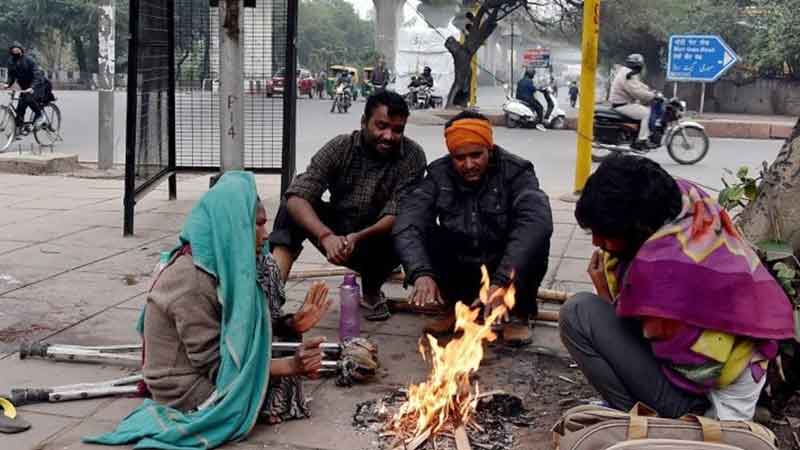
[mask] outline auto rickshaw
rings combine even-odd
[[[370,96],[373,92],[374,88],[371,82],[372,76],[373,70],[374,72],[374,67],[365,67],[363,70],[363,79],[361,85],[361,93],[365,98]]]
[[[332,100],[333,99],[336,81],[341,73],[346,72],[350,73],[352,78],[353,94],[353,100],[356,100],[358,94],[359,78],[358,70],[354,67],[339,65],[331,65],[328,71],[328,78],[326,82],[326,92]]]

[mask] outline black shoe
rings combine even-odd
[[[631,148],[635,150],[644,151],[653,149],[658,148],[658,145],[654,144],[648,140],[638,140],[631,144]]]

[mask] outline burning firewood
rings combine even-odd
[[[515,301],[515,292],[513,284],[507,289],[498,289],[490,295],[490,282],[486,268],[482,267],[483,278],[480,299],[485,306],[495,306],[482,324],[478,319],[481,312],[480,308],[471,309],[463,303],[458,303],[455,308],[457,337],[442,347],[434,337],[427,335],[428,348],[419,348],[423,358],[430,361],[431,371],[427,380],[408,387],[408,398],[386,425],[386,429],[395,433],[403,446],[394,448],[410,450],[417,447],[430,438],[447,431],[454,433],[459,450],[470,450],[465,426],[471,422],[471,417],[475,411],[480,392],[477,383],[473,386],[470,378],[479,368],[484,355],[484,343],[493,341],[497,338],[491,327],[495,322],[513,308]]]

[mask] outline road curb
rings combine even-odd
[[[51,153],[45,153],[39,154],[26,152],[22,153],[14,152],[0,154],[0,172],[17,174],[38,175],[69,172],[73,172],[80,168],[77,154]]]

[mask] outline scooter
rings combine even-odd
[[[538,116],[535,110],[523,101],[513,98],[507,93],[505,102],[502,108],[505,115],[506,126],[509,128],[516,128],[520,126],[530,128],[535,126],[538,121]],[[551,88],[547,87],[534,93],[534,99],[546,110],[547,102],[545,96],[549,97],[554,105],[552,109],[542,121],[544,127],[552,129],[563,129],[565,125],[566,112],[560,108]]]
[[[632,153],[645,154],[665,146],[671,158],[680,164],[688,165],[697,163],[705,157],[709,149],[709,138],[702,124],[682,118],[686,109],[686,102],[675,97],[667,101],[659,93],[651,104],[650,137],[650,148],[635,148],[631,145],[637,140],[640,127],[640,121],[629,117],[610,107],[597,106],[594,116],[594,138],[592,154],[592,161],[600,162],[612,155]]]

